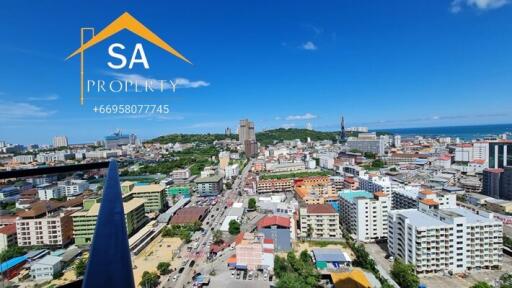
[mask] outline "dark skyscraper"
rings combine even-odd
[[[340,122],[341,127],[340,136],[340,143],[344,144],[345,142],[346,144],[347,138],[346,132],[345,129],[344,118],[342,115],[341,120],[341,124]]]

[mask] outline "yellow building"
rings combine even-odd
[[[331,278],[335,288],[370,288],[372,287],[368,279],[362,270],[358,269],[354,269],[349,272],[339,272],[331,273]]]
[[[147,212],[158,212],[162,211],[167,207],[165,187],[161,185],[157,184],[139,184],[132,182],[126,181],[121,184],[121,189],[123,193],[134,198],[140,198],[146,201],[144,205]]]
[[[81,245],[88,244],[92,242],[100,207],[101,198],[96,198],[94,199],[88,199],[84,200],[84,208],[81,210],[72,214],[74,232],[73,232],[76,244]],[[137,198],[127,200],[125,197],[123,205],[128,236],[130,235],[142,227],[148,220],[145,214],[144,204],[145,200]]]

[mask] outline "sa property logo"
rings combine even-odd
[[[81,46],[66,58],[67,60],[79,54],[80,56],[80,104],[83,105],[84,101],[84,55],[86,50],[125,29],[130,31],[142,38],[184,61],[192,65],[191,62],[167,43],[127,12],[125,12],[119,17],[103,29],[99,33],[95,34],[95,28],[91,27],[81,27]],[[116,70],[126,68],[131,69],[136,65],[140,65],[145,69],[150,69],[149,64],[142,43],[137,43],[133,49],[128,59],[123,53],[128,48],[121,43],[114,43],[109,46],[107,53],[114,59],[106,63],[110,68]],[[84,43],[84,31],[92,31],[93,37],[88,41]]]

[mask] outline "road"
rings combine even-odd
[[[212,270],[208,268],[220,261],[226,261],[228,252],[214,260],[214,262],[207,262],[207,257],[209,249],[209,242],[213,237],[213,230],[219,229],[225,216],[227,209],[223,208],[227,205],[228,199],[238,201],[244,200],[245,195],[238,195],[238,191],[243,191],[243,184],[248,173],[252,165],[252,160],[247,164],[244,168],[239,176],[235,180],[232,186],[232,189],[224,191],[218,199],[217,204],[210,209],[210,213],[204,221],[202,227],[206,232],[205,236],[202,234],[196,241],[199,245],[197,249],[190,252],[183,251],[179,252],[186,263],[183,272],[178,274],[177,271],[173,273],[162,283],[161,287],[178,288],[188,287],[191,286],[192,278],[196,271],[200,271],[202,272]],[[177,274],[179,275],[176,281],[172,281],[173,276]],[[195,261],[195,265],[189,268],[191,260]]]

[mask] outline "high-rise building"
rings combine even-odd
[[[306,238],[318,240],[335,239],[341,239],[342,234],[339,223],[339,215],[333,207],[329,204],[311,204],[304,207],[300,208],[299,212],[300,226],[300,236]]]
[[[489,142],[488,145],[489,145],[488,149],[489,155],[488,168],[502,168],[506,166],[512,165],[512,141],[507,141],[502,140],[502,141]]]
[[[502,247],[503,229],[501,221],[494,219],[492,212],[476,214],[469,210],[457,207],[453,208],[441,209],[436,205],[429,203],[421,203],[419,209],[392,210],[389,214],[388,243],[388,250],[391,255],[415,266],[416,274],[443,273],[460,273],[472,270],[489,269],[501,269],[503,257]]]
[[[247,140],[256,140],[254,122],[250,121],[247,119],[244,119],[240,120],[240,123],[238,131],[239,137],[239,142],[243,143]]]
[[[512,166],[506,166],[503,168],[504,172],[501,176],[500,183],[500,189],[499,198],[507,200],[512,200]]]
[[[393,143],[394,147],[399,148],[401,147],[401,136],[399,135],[394,135],[393,139]]]
[[[225,134],[226,136],[230,136],[232,132],[231,133],[231,128],[229,127],[228,126],[225,130]]]
[[[257,140],[245,140],[244,145],[244,150],[246,157],[248,157],[252,158],[257,156],[258,154],[258,143],[255,141]]]
[[[366,242],[386,238],[388,234],[387,220],[388,214],[391,209],[391,198],[388,193],[380,192],[372,193],[362,190],[346,190],[339,193],[339,199],[341,215],[340,216],[341,222],[345,229],[355,236],[356,239]]]
[[[490,168],[484,169],[483,174],[482,194],[495,198],[499,199],[512,200],[512,166],[505,166],[502,168]]]
[[[135,144],[136,140],[136,136],[133,134],[130,135],[122,134],[120,130],[118,130],[113,134],[105,137],[104,144],[105,144],[105,148],[110,149],[114,149],[124,145],[133,144]]]
[[[482,194],[495,198],[499,198],[500,190],[500,181],[501,175],[504,171],[503,169],[499,168],[486,168],[488,169],[484,169],[482,183],[483,181],[482,190]]]
[[[57,136],[53,137],[53,144],[52,146],[56,148],[61,147],[67,147],[68,145],[68,140],[66,136]]]
[[[347,140],[347,135],[345,129],[344,117],[342,115],[340,125],[340,143],[345,144]]]

